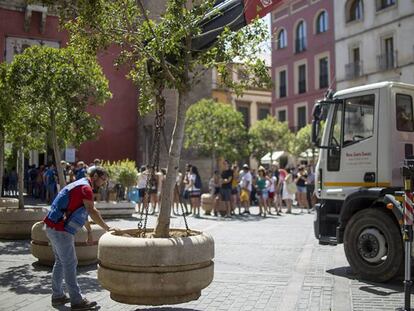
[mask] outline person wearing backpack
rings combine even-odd
[[[191,168],[191,173],[189,179],[189,191],[192,214],[195,218],[200,216],[200,207],[201,203],[200,201],[202,184],[200,176],[197,167],[193,166]]]
[[[70,301],[72,310],[89,310],[95,307],[97,303],[83,298],[77,280],[77,259],[75,249],[75,235],[78,230],[85,226],[88,231],[88,243],[92,242],[90,228],[87,222],[88,216],[97,224],[107,231],[119,230],[107,225],[102,218],[98,210],[94,207],[93,194],[93,190],[97,190],[107,182],[108,178],[108,173],[103,167],[96,167],[90,171],[89,177],[82,178],[68,185],[61,190],[53,201],[49,211],[44,220],[47,236],[50,240],[55,258],[52,274],[52,306],[64,305]],[[66,296],[63,290],[63,278],[65,279],[66,287],[70,297]]]

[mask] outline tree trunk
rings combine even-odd
[[[188,92],[179,92],[177,100],[177,110],[175,124],[172,136],[172,140],[170,145],[166,179],[162,193],[160,211],[157,221],[155,231],[155,237],[164,238],[169,237],[171,207],[173,200],[173,195],[176,179],[176,173],[175,167],[178,167],[184,138],[185,120],[185,116],[188,105]]]
[[[2,195],[3,180],[4,170],[4,159],[5,141],[5,135],[3,130],[0,130],[0,198]]]
[[[18,151],[17,152],[17,162],[18,186],[18,198],[19,202],[18,207],[20,209],[24,209],[24,195],[23,197],[24,189],[24,156],[23,147],[19,147]]]
[[[51,136],[54,154],[56,167],[58,173],[58,177],[60,188],[61,190],[66,184],[66,183],[63,172],[63,169],[60,163],[61,161],[61,151],[58,144],[56,132],[55,118],[53,114],[51,114]]]
[[[217,163],[215,162],[217,161],[216,158],[216,153],[215,149],[213,149],[212,156],[211,171],[211,175],[213,175],[215,170],[216,170]]]

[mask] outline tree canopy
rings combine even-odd
[[[25,50],[23,54],[16,56],[10,66],[9,81],[13,98],[18,105],[17,113],[21,118],[13,118],[14,122],[8,131],[15,137],[24,133],[35,133],[35,143],[44,144],[45,140],[39,140],[39,135],[51,134],[51,138],[56,162],[60,162],[60,149],[69,144],[76,146],[85,141],[94,138],[100,128],[99,119],[87,112],[87,106],[92,105],[103,105],[111,96],[107,81],[95,57],[79,53],[72,47],[59,49],[48,47],[33,46]],[[32,135],[23,135],[26,140],[25,146],[31,149],[39,149],[39,145],[35,147],[27,141]],[[63,174],[58,165],[59,179],[60,183],[64,185]]]
[[[311,124],[308,124],[297,132],[294,139],[290,142],[290,147],[289,149],[292,154],[298,157],[300,154],[313,147],[313,145],[311,139],[311,132],[312,128]]]
[[[127,64],[130,70],[128,75],[136,84],[139,91],[139,109],[142,114],[157,108],[157,116],[162,115],[165,110],[165,100],[163,92],[167,87],[177,92],[177,103],[176,116],[168,160],[168,169],[161,201],[160,213],[155,230],[155,237],[168,237],[169,231],[171,202],[176,178],[174,168],[178,166],[183,144],[186,111],[192,103],[189,94],[192,88],[202,80],[206,72],[215,66],[222,77],[224,83],[240,92],[244,85],[270,85],[270,79],[264,61],[257,58],[260,53],[260,43],[266,39],[267,31],[265,24],[257,22],[237,32],[231,31],[228,26],[222,27],[215,43],[204,49],[198,49],[193,46],[194,40],[203,40],[203,24],[217,1],[213,0],[167,0],[164,12],[159,16],[153,16],[144,6],[142,0],[78,0],[74,1],[64,0],[43,0],[44,3],[58,5],[62,23],[67,27],[71,36],[69,44],[89,53],[97,52],[114,44],[120,47],[120,54],[117,60],[117,64]],[[233,62],[236,57],[246,65],[246,70],[255,73],[246,81],[239,82],[231,80],[227,64]],[[163,122],[159,119],[158,124]]]
[[[268,117],[255,123],[249,130],[250,142],[251,151],[253,156],[259,161],[265,155],[269,152],[278,151],[289,151],[289,142],[293,140],[294,136],[290,130],[286,122],[279,122],[273,117],[269,115]]]
[[[211,99],[204,99],[189,107],[186,117],[185,139],[184,148],[191,148],[203,155],[212,157],[214,161],[218,157],[223,157],[232,161],[239,160],[248,155],[248,143],[247,130],[243,124],[243,117],[241,113],[237,111],[230,105],[216,102]]]

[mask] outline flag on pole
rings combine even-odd
[[[252,20],[253,20],[258,17],[260,18],[265,16],[266,15],[270,12],[274,10],[279,6],[287,2],[288,1],[280,0],[244,0],[245,12],[245,18],[248,25]]]

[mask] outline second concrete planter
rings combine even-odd
[[[166,238],[141,238],[122,236],[118,234],[134,234],[138,230],[124,230],[116,234],[111,232],[103,235],[99,242],[98,255],[98,280],[104,288],[110,291],[111,298],[116,301],[129,304],[150,305],[176,304],[198,299],[202,290],[212,282],[214,274],[214,241],[211,236],[200,232],[188,237]],[[185,231],[177,229],[172,229],[176,231]]]
[[[0,238],[5,239],[15,240],[20,239],[30,239],[32,226],[37,222],[43,219],[47,213],[47,209],[40,207],[34,207],[19,209],[16,207],[8,208],[10,207],[2,207],[0,210]]]
[[[93,239],[94,243],[91,245],[86,244],[87,236],[86,229],[82,228],[75,236],[75,250],[77,255],[79,267],[80,266],[97,263],[98,239],[106,232],[99,225],[91,225]],[[47,237],[43,221],[33,224],[31,236],[32,237],[31,246],[31,251],[33,256],[37,258],[40,264],[48,266],[52,266],[55,260],[51,245]]]

